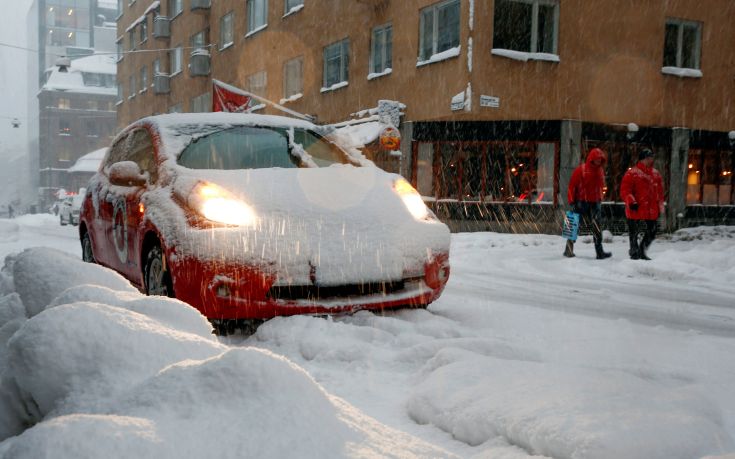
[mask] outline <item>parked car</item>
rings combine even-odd
[[[84,261],[99,263],[118,271],[147,294],[174,296],[196,307],[210,320],[265,318],[302,313],[322,314],[426,305],[439,297],[449,277],[449,229],[427,208],[414,188],[404,178],[377,168],[356,150],[345,151],[323,128],[292,118],[249,114],[211,113],[162,115],[145,118],[128,127],[116,137],[97,174],[91,180],[83,203],[79,231]]]
[[[62,200],[61,199],[59,206],[59,215],[60,225],[64,226],[68,224],[78,225],[80,220],[80,212],[82,203],[84,199],[84,194],[78,194],[67,196]]]

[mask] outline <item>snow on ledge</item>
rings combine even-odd
[[[661,68],[661,73],[681,77],[698,78],[702,78],[703,74],[701,70],[697,69],[685,68],[676,67],[672,66],[666,66]]]
[[[282,105],[286,103],[292,102],[300,99],[303,97],[303,93],[297,93],[287,98],[283,98],[278,102]]]
[[[521,61],[536,60],[554,62],[560,62],[559,56],[555,54],[543,53],[534,53],[498,48],[491,49],[491,54],[494,55]]]
[[[267,23],[249,32],[245,35],[245,38],[247,38],[267,28],[268,24]]]
[[[298,12],[304,8],[304,4],[302,2],[302,4],[294,6],[287,12],[281,17],[284,18],[285,18]]]
[[[332,91],[348,86],[348,81],[343,81],[334,84],[328,87],[322,87],[320,90],[321,93]]]
[[[461,45],[456,47],[448,49],[442,52],[432,55],[429,59],[417,62],[416,67],[419,67],[448,59],[459,56],[461,49]]]
[[[368,80],[372,80],[392,73],[392,68],[387,68],[381,72],[373,73],[369,73],[367,77]]]

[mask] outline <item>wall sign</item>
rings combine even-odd
[[[480,106],[483,107],[495,108],[499,108],[500,102],[500,101],[499,97],[489,96],[485,95],[481,95],[480,98]]]

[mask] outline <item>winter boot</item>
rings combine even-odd
[[[604,251],[601,243],[597,244],[595,244],[596,256],[597,259],[604,259],[612,257],[612,253]]]
[[[630,247],[629,252],[630,259],[635,260],[641,259],[640,258],[639,248],[636,246],[631,245],[631,249]]]
[[[573,251],[574,246],[574,242],[570,240],[567,240],[565,250],[563,254],[566,257],[570,258],[575,257],[575,255]]]

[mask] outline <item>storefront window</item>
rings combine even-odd
[[[732,173],[734,163],[733,152],[729,151],[721,151],[720,156],[720,163],[721,165],[719,174],[718,201],[719,205],[728,205],[735,204],[733,200],[733,177]]]
[[[688,154],[687,193],[687,204],[720,205],[734,205],[733,196],[733,152],[726,150],[712,150],[690,149]]]
[[[688,156],[687,175],[687,191],[686,200],[687,204],[696,204],[701,202],[700,198],[701,172],[701,150],[689,150]]]

